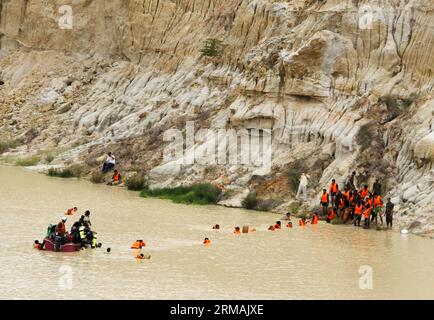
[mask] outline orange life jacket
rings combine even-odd
[[[292,222],[290,222],[286,224],[286,227],[291,228],[293,227]]]
[[[204,245],[210,245],[211,243],[212,242],[208,239],[206,240],[204,240]]]
[[[113,179],[115,182],[119,182],[120,180],[120,174],[118,173],[113,175]]]
[[[368,189],[361,189],[359,193],[360,193],[361,198],[363,199],[367,196],[368,192]]]
[[[350,191],[345,191],[341,193],[344,195],[349,201],[350,199]]]
[[[240,234],[240,230],[234,230],[234,234]]]
[[[328,193],[326,193],[322,195],[321,198],[321,202],[326,203],[328,202]]]
[[[374,203],[375,207],[382,207],[383,205],[382,201],[381,196],[377,195],[374,199]]]
[[[335,214],[334,210],[330,210],[329,215],[328,213],[328,218],[329,220],[333,220],[334,219],[336,214]]]
[[[74,208],[69,208],[71,209],[67,209],[66,215],[73,215],[74,213]]]
[[[365,219],[368,219],[371,211],[373,209],[369,208],[364,211],[364,215]]]
[[[312,219],[311,224],[317,224],[318,222],[318,216],[315,214],[314,214]]]
[[[38,244],[34,244],[34,248],[38,250],[42,250],[42,246],[39,242]]]
[[[373,204],[373,202],[371,198],[370,198],[366,201],[365,206],[367,208],[371,208]]]
[[[361,215],[362,213],[363,207],[360,203],[359,207],[357,204],[355,207],[355,215]]]
[[[142,256],[139,254],[137,254],[136,257],[136,259],[144,259],[144,256]]]
[[[338,184],[336,183],[331,183],[330,186],[330,192],[335,193],[339,192],[338,191]]]
[[[302,220],[299,220],[299,226],[305,226],[306,224],[307,223]]]
[[[339,200],[339,203],[338,208],[341,209],[345,207],[345,203],[341,197]]]
[[[275,224],[274,227],[276,229],[282,229],[280,228],[282,227],[277,224]]]
[[[145,242],[141,241],[137,241],[135,242],[131,245],[131,249],[140,249],[145,246],[146,246]]]

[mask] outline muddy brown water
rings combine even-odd
[[[136,193],[121,188],[95,185],[82,180],[52,178],[16,167],[0,167],[0,220],[0,298],[5,299],[247,299],[394,299],[402,298],[417,299],[434,299],[434,240],[387,231],[369,231],[349,226],[335,226],[322,223],[316,226],[300,227],[273,232],[267,231],[267,226],[280,218],[275,214],[212,206],[192,206],[176,204],[166,200],[140,198]],[[103,249],[86,250],[75,253],[56,253],[33,250],[32,244],[35,239],[42,239],[49,223],[58,223],[67,207],[79,206],[79,213],[89,208],[94,229],[98,232],[98,241],[103,243]],[[148,245],[143,252],[151,254],[151,259],[139,261],[134,258],[136,252],[128,247],[137,239],[144,239]],[[256,233],[235,236],[232,232],[234,226],[249,225],[258,229]],[[201,244],[205,236],[212,240],[211,246],[206,247]],[[211,226],[218,222],[223,228],[218,232],[211,230]],[[67,224],[68,229],[78,217],[69,217]],[[109,254],[104,253],[107,246],[113,251]]]

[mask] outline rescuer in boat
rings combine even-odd
[[[62,219],[57,225],[55,229],[55,238],[56,244],[58,241],[62,245],[67,242],[67,237],[68,233],[66,232],[66,228],[65,224],[68,218],[64,217]]]

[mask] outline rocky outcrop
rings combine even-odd
[[[399,208],[399,223],[407,225],[417,220],[423,222],[415,231],[434,229],[433,198],[433,143],[434,99],[432,94],[434,61],[431,53],[434,49],[432,21],[434,5],[430,0],[347,1],[197,0],[160,1],[156,0],[75,1],[72,7],[72,29],[61,29],[59,25],[61,1],[22,0],[12,1],[0,0],[0,67],[1,139],[10,140],[26,133],[27,152],[36,153],[47,149],[56,150],[55,166],[69,161],[82,161],[88,164],[107,150],[115,151],[125,169],[146,170],[153,185],[169,185],[207,180],[222,185],[233,192],[233,200],[225,199],[225,205],[239,204],[240,196],[254,190],[264,199],[273,199],[283,207],[293,201],[295,182],[290,178],[306,170],[313,176],[310,186],[311,206],[316,205],[319,192],[334,176],[341,185],[350,171],[358,170],[360,182],[372,183],[374,177],[379,177]],[[258,142],[259,148],[270,147],[272,157],[269,171],[253,161],[243,163],[243,157],[254,151],[246,149],[246,136]],[[203,57],[200,50],[208,37],[221,40],[224,48],[220,57]],[[235,142],[238,153],[236,161],[205,158],[207,151],[219,148],[229,154]],[[211,129],[188,146],[188,123],[192,122],[196,133],[201,129]],[[163,161],[165,152],[174,142],[185,147],[175,158]],[[185,140],[164,141],[164,134],[174,129]],[[229,140],[234,131],[239,137],[225,145],[217,138],[220,129]]]

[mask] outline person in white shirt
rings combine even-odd
[[[102,170],[105,174],[106,173],[110,170],[114,168],[116,163],[115,156],[110,152],[109,151],[107,158],[104,163],[103,166]]]
[[[297,200],[300,200],[300,196],[302,192],[304,196],[304,201],[307,201],[307,191],[308,179],[310,178],[308,174],[302,173],[301,178],[300,176],[300,181],[296,197]]]

